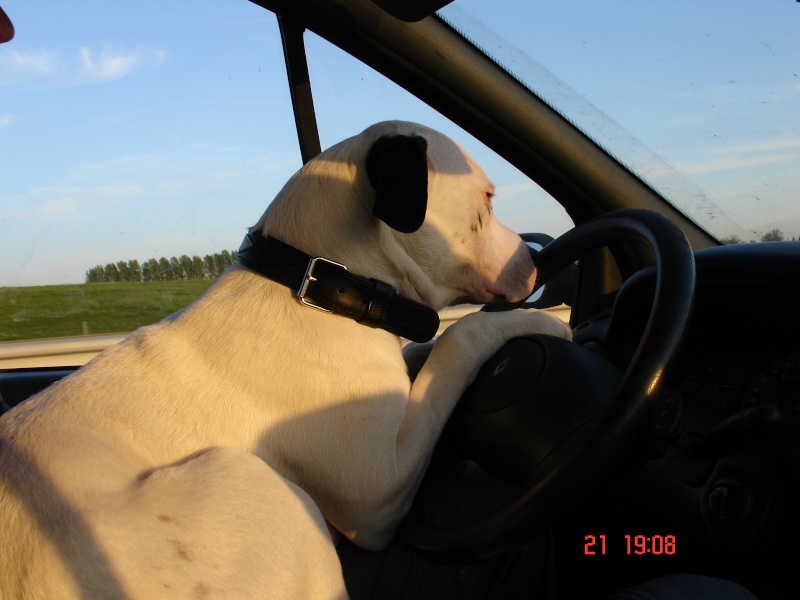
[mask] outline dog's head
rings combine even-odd
[[[306,251],[347,265],[353,272],[383,280],[404,294],[436,309],[467,299],[481,303],[503,298],[513,301],[524,299],[531,291],[537,271],[521,238],[498,221],[491,206],[495,188],[481,168],[454,141],[435,131],[413,123],[395,122],[380,123],[322,153],[298,172],[275,200],[255,228]]]

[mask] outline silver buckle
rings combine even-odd
[[[318,261],[322,261],[340,267],[346,271],[347,267],[344,265],[327,259],[322,257],[317,257],[310,260],[304,276],[303,282],[297,294],[299,301],[303,304],[312,308],[328,313],[333,312],[330,310],[312,303],[305,300],[305,296],[309,285],[312,282],[317,281],[317,278],[313,276],[314,269]]]

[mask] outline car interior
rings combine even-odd
[[[457,124],[533,180],[561,204],[576,226],[556,239],[529,234],[542,250],[533,250],[543,293],[522,305],[539,309],[568,303],[575,344],[536,335],[514,340],[490,360],[465,394],[444,435],[427,477],[434,480],[438,469],[460,462],[470,465],[481,480],[514,488],[516,499],[473,522],[447,528],[432,525],[426,510],[426,483],[399,533],[423,557],[449,563],[480,561],[541,534],[548,536],[555,558],[551,571],[559,598],[592,598],[665,573],[701,573],[740,582],[762,599],[799,598],[800,480],[800,315],[800,244],[793,241],[724,245],[461,34],[436,12],[449,3],[443,0],[249,0],[278,18],[298,138],[304,162],[321,150],[303,35],[310,31],[379,72]],[[5,411],[76,369],[64,367],[0,370],[0,396]],[[484,310],[516,310],[519,306],[486,306]]]

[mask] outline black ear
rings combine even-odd
[[[427,154],[427,142],[422,136],[395,135],[383,137],[376,141],[369,152],[366,161],[367,176],[376,193],[372,214],[394,229],[404,233],[411,233],[420,228],[424,220],[427,206],[427,189],[428,177]]]

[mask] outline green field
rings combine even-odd
[[[191,280],[189,281],[104,283],[30,287],[0,288],[0,341],[60,337],[90,334],[129,332],[141,326],[158,321],[189,304],[210,286],[212,280]]]

